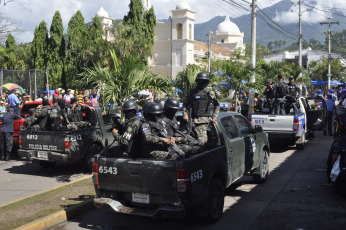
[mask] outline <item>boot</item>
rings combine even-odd
[[[8,152],[6,154],[5,161],[7,161],[11,160],[10,155],[12,153]]]

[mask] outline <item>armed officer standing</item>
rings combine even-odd
[[[296,114],[298,113],[297,102],[297,98],[301,93],[301,89],[297,86],[294,83],[294,78],[295,77],[291,76],[289,78],[289,83],[287,84],[289,93],[288,94],[286,97],[287,101],[286,100],[285,110],[286,114],[288,114],[290,113],[290,109],[293,108],[294,114]],[[298,96],[297,94],[298,92]]]
[[[139,134],[139,130],[141,125],[141,121],[138,115],[137,116],[138,107],[135,101],[131,100],[127,100],[123,105],[123,111],[125,116],[126,122],[119,127],[113,128],[112,132],[115,139],[116,145],[111,152],[115,152],[116,155],[119,156],[140,157],[141,149],[141,137]]]
[[[268,85],[267,86],[263,93],[264,97],[265,95],[265,100],[260,104],[262,104],[261,108],[265,107],[264,106],[264,103],[266,103],[269,109],[270,114],[272,111],[272,104],[274,95],[273,88],[273,83],[272,79],[268,79],[267,82]]]
[[[211,87],[207,87],[210,81],[207,73],[202,72],[197,75],[196,80],[197,86],[190,90],[184,102],[184,115],[183,119],[187,121],[190,116],[190,124],[192,120],[194,125],[194,130],[197,136],[197,139],[204,145],[208,140],[207,133],[207,129],[210,121],[210,117],[212,117],[212,121],[215,123],[219,113],[220,109],[219,103],[214,92],[212,91]],[[214,107],[213,115],[210,113]],[[191,130],[189,130],[189,134],[191,134]]]
[[[275,98],[273,103],[273,107],[272,114],[278,114],[285,115],[284,102],[284,100],[285,96],[289,94],[287,85],[284,81],[283,83],[283,78],[282,74],[278,74],[278,82],[274,85],[273,92]]]

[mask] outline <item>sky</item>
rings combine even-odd
[[[28,42],[32,41],[35,28],[43,20],[46,22],[49,30],[52,19],[55,11],[60,11],[64,25],[65,33],[67,30],[67,26],[70,19],[79,9],[85,18],[85,22],[89,22],[102,5],[113,19],[122,19],[129,9],[128,6],[131,0],[0,0],[1,4],[0,9],[0,13],[12,19],[20,28],[22,32],[14,34],[17,43]],[[233,18],[249,13],[247,11],[239,9],[229,4],[222,0],[186,0],[192,10],[196,12],[196,23],[201,23],[207,21],[216,16],[224,16],[228,15]],[[151,0],[151,3],[154,7],[157,19],[167,19],[171,14],[171,12],[181,0]],[[298,12],[298,5],[291,8],[287,7],[287,11],[281,12],[276,12],[275,21],[280,23],[297,22],[298,14],[292,12]],[[316,1],[319,5],[319,8],[326,9],[324,6],[342,8],[344,16],[346,13],[346,0],[301,0],[307,4],[311,4]],[[325,12],[321,11],[317,15],[307,11],[303,13],[303,20],[307,22],[316,22],[325,21],[327,17]],[[274,4],[280,1],[290,2],[291,1],[296,2],[299,0],[257,0],[260,8],[265,8]],[[251,8],[247,2],[252,0],[233,0],[249,9]],[[10,1],[4,7],[3,2]]]

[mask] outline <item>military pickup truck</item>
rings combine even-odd
[[[314,131],[320,131],[325,129],[325,124],[327,112],[326,104],[323,98],[308,98],[300,97],[298,100],[299,110],[298,108],[298,113],[294,114],[292,108],[290,114],[282,115],[275,115],[269,114],[269,110],[266,112],[259,112],[249,115],[249,121],[254,125],[261,125],[264,131],[268,134],[269,140],[283,140],[289,145],[296,145],[297,149],[304,149],[306,140],[306,137],[314,137]]]
[[[98,153],[114,139],[111,132],[112,128],[112,120],[109,115],[104,115],[101,108],[95,106],[95,111],[91,111],[88,109],[82,109],[80,112],[83,120],[91,123],[91,127],[82,130],[58,132],[54,131],[38,131],[22,130],[19,139],[20,149],[17,151],[19,156],[28,158],[28,159],[39,162],[42,167],[50,167],[54,165],[58,162],[68,161],[74,159],[79,159],[82,161],[83,165],[86,170],[91,170],[91,160],[94,155]]]
[[[266,133],[263,132],[261,126],[253,127],[240,113],[226,112],[219,114],[216,124],[210,123],[208,130],[208,140],[204,152],[187,158],[174,160],[164,160],[140,158],[135,159],[107,157],[102,154],[95,155],[92,167],[93,181],[97,196],[93,201],[96,208],[115,212],[148,217],[182,217],[188,213],[198,217],[203,217],[210,222],[215,222],[221,218],[223,212],[225,189],[246,174],[251,174],[256,181],[260,183],[266,181],[269,171],[269,157],[270,149]]]

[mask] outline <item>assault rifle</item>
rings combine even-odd
[[[177,144],[172,142],[171,145],[172,149],[169,152],[169,156],[171,156],[175,153],[182,159],[185,154],[185,152],[181,150]],[[170,138],[167,133],[165,129],[163,128],[161,129],[160,130],[160,134],[165,137],[165,138],[170,139]]]

